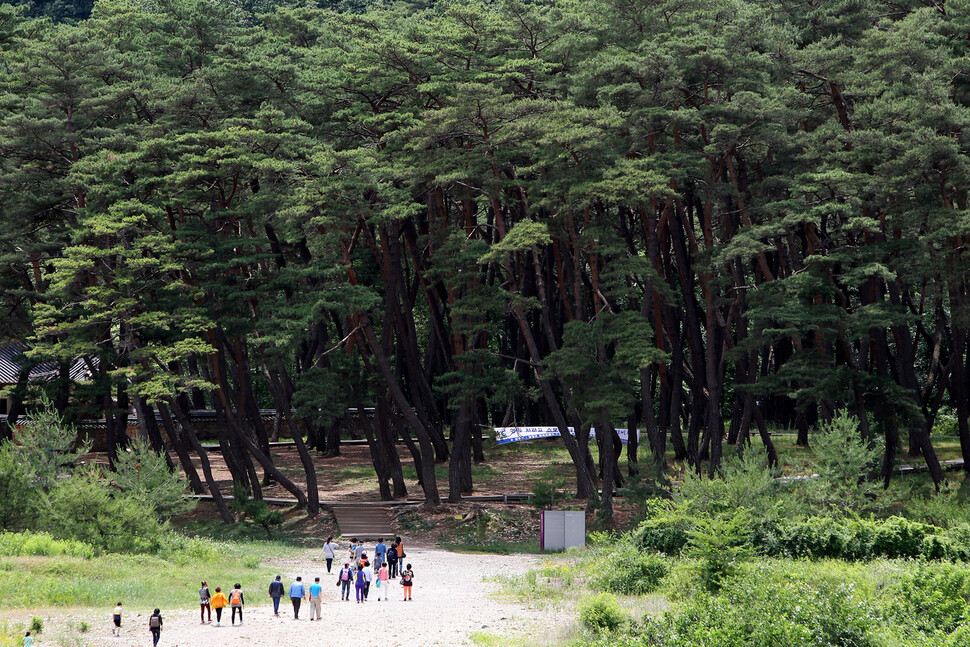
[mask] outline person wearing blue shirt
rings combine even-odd
[[[383,538],[378,538],[374,553],[375,557],[374,567],[379,568],[385,561],[385,557],[387,552],[387,548],[383,541]]]
[[[295,582],[292,583],[289,589],[289,594],[294,610],[294,619],[299,620],[299,612],[302,601],[306,596],[306,591],[301,577],[297,577]]]
[[[319,577],[315,577],[314,583],[309,586],[309,599],[311,606],[311,616],[310,620],[321,620],[322,618],[321,598],[322,588]]]

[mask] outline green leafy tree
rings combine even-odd
[[[882,486],[876,477],[883,451],[877,444],[869,445],[858,432],[859,420],[842,410],[815,435],[813,446],[815,457],[814,468],[817,477],[800,482],[798,492],[807,511],[825,510],[833,514],[849,514],[870,510],[877,510],[887,504],[888,496],[882,492]]]
[[[115,485],[125,496],[138,503],[146,510],[151,510],[158,519],[165,519],[193,510],[196,504],[196,500],[185,498],[189,491],[186,483],[178,472],[170,468],[163,455],[153,450],[148,443],[137,440],[128,445],[125,451],[119,453],[112,478]]]
[[[111,486],[105,475],[97,467],[89,467],[60,482],[48,493],[43,495],[42,504],[41,526],[56,537],[81,541],[107,552],[136,553],[156,550],[166,530],[164,525],[159,522],[152,507],[127,496]]]
[[[19,453],[10,441],[5,441],[0,447],[0,530],[22,530],[35,521],[39,499],[36,493],[32,470],[23,462]]]
[[[31,414],[30,419],[17,433],[14,454],[30,471],[37,486],[44,491],[50,491],[60,479],[71,474],[78,462],[79,458],[90,451],[91,443],[79,441],[77,429],[72,426],[64,424],[63,419],[49,400],[43,399],[40,407]]]

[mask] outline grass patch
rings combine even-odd
[[[16,609],[56,606],[101,606],[121,600],[127,608],[149,610],[155,607],[185,607],[194,602],[200,580],[205,579],[214,591],[215,586],[230,587],[239,581],[245,590],[262,590],[274,573],[258,564],[264,559],[281,556],[291,549],[283,544],[272,542],[222,542],[215,544],[201,540],[185,540],[184,550],[171,550],[167,558],[157,556],[108,554],[92,559],[64,555],[55,557],[33,556],[4,558],[17,566],[11,570],[0,570],[0,608]]]

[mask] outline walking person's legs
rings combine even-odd
[[[331,568],[333,560],[333,558],[328,558],[326,559],[327,569],[327,573],[330,574],[331,572]]]
[[[157,647],[160,637],[160,629],[158,628],[153,628],[152,627],[151,632],[153,636],[153,646]]]
[[[302,600],[302,598],[296,597],[291,597],[291,601],[293,606],[294,614],[294,619],[299,619],[299,612]]]
[[[273,597],[274,615],[274,616],[278,616],[279,615],[279,611],[280,597]]]
[[[217,626],[221,626],[221,616],[224,608],[220,607],[216,609],[216,622]]]

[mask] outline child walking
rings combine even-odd
[[[228,599],[222,592],[220,587],[216,587],[215,594],[211,599],[211,606],[216,612],[216,626],[221,626],[221,618],[223,610],[228,604]]]
[[[378,583],[378,591],[377,600],[380,601],[382,594],[384,601],[388,600],[389,580],[389,569],[386,562],[381,564],[381,566],[378,571],[377,577]]]
[[[364,592],[366,584],[366,578],[363,569],[358,569],[356,572],[355,586],[356,592],[356,600],[358,604],[365,600],[365,596]]]
[[[200,615],[202,624],[206,624],[206,612],[208,612],[208,622],[211,622],[211,595],[206,581],[202,581],[199,591],[200,605]]]
[[[234,627],[236,614],[238,609],[240,625],[243,625],[243,614],[244,600],[243,593],[241,590],[241,584],[236,583],[229,597],[229,602],[232,612],[231,623]]]
[[[114,636],[120,637],[120,629],[122,625],[122,612],[123,614],[122,602],[119,601],[113,612]]]
[[[410,601],[414,574],[413,573],[411,564],[409,562],[402,573],[401,582],[404,593],[404,601]]]
[[[32,647],[34,640],[32,636],[30,631],[27,631],[23,640],[23,647]]]

